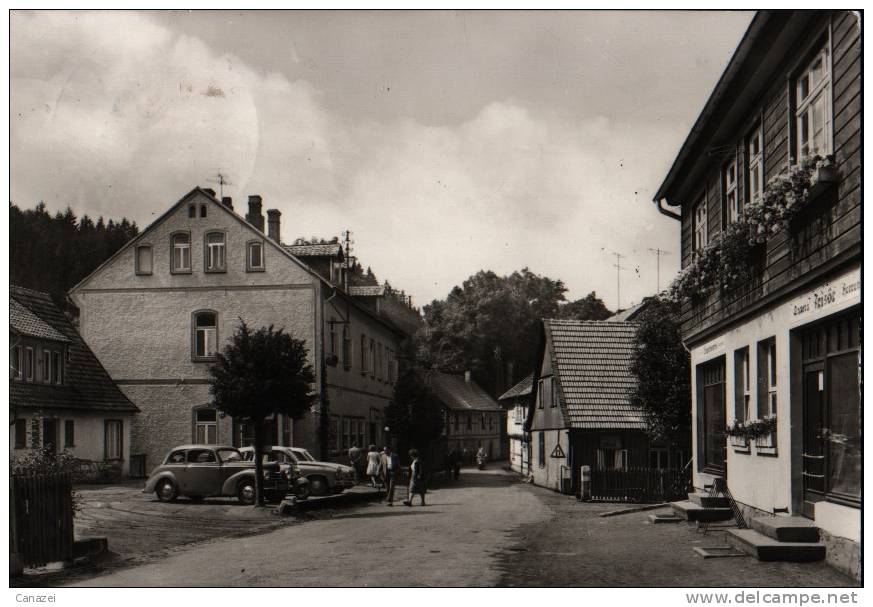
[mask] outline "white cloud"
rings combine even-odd
[[[355,123],[328,111],[319,91],[304,80],[290,81],[279,73],[264,73],[229,54],[218,53],[195,37],[175,35],[136,13],[15,13],[12,18],[12,200],[25,207],[44,199],[53,209],[70,204],[77,212],[131,217],[144,224],[195,185],[203,185],[220,169],[230,175],[237,210],[244,210],[244,194],[261,193],[267,206],[283,210],[283,237],[336,234],[349,227],[355,232],[359,257],[382,277],[413,293],[421,304],[444,294],[471,273],[486,267],[504,273],[524,266],[567,282],[576,298],[595,288],[614,306],[614,270],[607,254],[611,249],[635,256],[623,287],[624,306],[655,289],[633,278],[633,264],[649,263],[646,246],[674,247],[677,228],[656,213],[648,199],[667,167],[652,158],[678,147],[683,131],[655,124],[626,124],[597,115],[582,119],[558,115],[509,99],[492,101],[461,124],[430,127],[402,117],[391,121]]]

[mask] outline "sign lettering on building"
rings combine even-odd
[[[790,309],[792,324],[800,324],[828,314],[853,304],[860,302],[861,290],[861,284],[860,269],[855,269],[835,279],[822,284],[792,301]]]

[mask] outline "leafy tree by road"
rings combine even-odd
[[[595,292],[593,291],[586,296],[561,306],[558,312],[558,318],[564,319],[583,320],[603,320],[613,315],[613,312],[609,310],[601,299],[597,297]]]
[[[422,372],[409,368],[402,371],[395,386],[393,399],[387,408],[385,414],[386,423],[390,429],[391,434],[397,438],[397,448],[402,458],[408,449],[414,447],[425,453],[428,446],[441,436],[444,424],[442,405],[437,397],[424,381]]]
[[[690,355],[682,343],[681,336],[678,305],[659,298],[653,298],[638,319],[639,324],[631,366],[631,370],[638,382],[631,396],[632,402],[643,410],[650,436],[678,445],[690,444],[691,404],[690,371]]]
[[[253,331],[240,319],[240,325],[209,369],[212,404],[215,408],[237,419],[242,419],[253,424],[256,475],[256,505],[264,505],[262,459],[260,454],[264,445],[264,420],[270,416],[280,414],[298,418],[308,411],[313,401],[312,386],[315,378],[312,366],[307,361],[307,349],[304,341],[295,338],[280,329],[274,330],[273,325]]]

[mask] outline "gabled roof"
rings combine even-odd
[[[343,250],[341,244],[337,243],[326,243],[322,244],[312,243],[313,244],[287,245],[283,245],[286,251],[298,257],[342,257]]]
[[[374,297],[383,296],[385,293],[385,287],[381,285],[363,285],[359,286],[349,286],[348,291],[350,295],[360,297]]]
[[[434,391],[439,399],[449,410],[501,411],[501,409],[497,402],[473,380],[466,381],[465,376],[435,372],[430,372],[426,377],[426,382]]]
[[[553,373],[557,380],[566,417],[571,428],[588,429],[646,429],[641,411],[630,403],[630,391],[636,381],[630,370],[637,324],[623,321],[606,322],[602,321],[544,320],[545,341],[551,346],[544,354],[551,357]]]
[[[67,357],[64,367],[63,385],[51,385],[34,382],[10,381],[10,406],[34,409],[67,409],[83,411],[113,411],[125,413],[137,412],[138,408],[125,396],[113,381],[67,317],[57,307],[48,294],[10,284],[10,304],[22,307],[63,338],[67,343]]]
[[[634,321],[639,315],[648,305],[651,298],[646,297],[640,303],[630,307],[626,310],[622,310],[604,320],[608,322],[623,321]]]
[[[14,298],[10,298],[10,329],[14,332],[20,335],[66,343],[70,341],[68,338],[41,319]]]
[[[509,400],[530,395],[532,391],[533,373],[532,373],[512,387],[499,397],[497,401]]]

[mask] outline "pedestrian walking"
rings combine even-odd
[[[356,484],[360,483],[361,469],[361,449],[354,445],[350,448],[348,453],[350,464],[354,471],[355,483]]]
[[[399,460],[396,454],[392,453],[391,448],[385,445],[381,458],[381,469],[382,477],[386,490],[386,500],[388,506],[393,506],[393,501],[396,478],[399,471]]]
[[[367,457],[367,467],[366,474],[370,477],[372,486],[375,488],[380,484],[380,470],[381,458],[379,453],[377,450],[376,445],[370,445]]]
[[[421,499],[421,505],[425,507],[426,480],[423,468],[423,464],[416,449],[409,450],[409,456],[412,461],[409,467],[409,488],[407,500],[402,503],[407,506],[412,506],[412,501],[415,495],[419,495]]]

